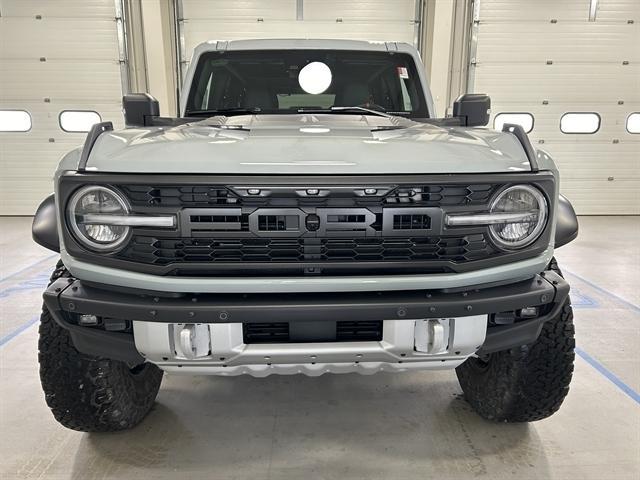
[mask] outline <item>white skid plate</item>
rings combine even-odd
[[[431,369],[454,368],[479,349],[485,338],[487,323],[487,315],[441,319],[385,320],[382,341],[354,342],[256,344],[244,344],[242,323],[196,324],[174,324],[134,321],[134,336],[137,349],[146,359],[171,372],[196,374],[231,375],[247,374],[258,376],[301,373],[314,376],[326,373],[373,373],[377,371],[400,371],[418,369]]]

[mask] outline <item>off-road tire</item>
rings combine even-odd
[[[162,380],[163,372],[157,366],[147,363],[133,367],[123,362],[101,357],[90,356],[79,352],[74,346],[68,331],[55,322],[47,308],[43,306],[39,331],[39,350],[40,378],[46,401],[57,421],[65,427],[75,430],[87,432],[102,432],[122,430],[134,427],[147,415],[153,405]],[[70,276],[62,263],[58,264],[51,278],[51,282],[59,278]]]
[[[568,392],[573,371],[575,342],[574,335],[573,314],[570,301],[568,297],[563,307],[557,316],[545,322],[539,337],[534,343],[491,354],[486,358],[470,358],[456,369],[457,376],[467,401],[479,415],[488,420],[506,422],[529,422],[547,418],[559,409]],[[552,260],[548,268],[562,275],[555,259]]]

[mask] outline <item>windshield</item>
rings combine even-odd
[[[259,50],[255,51],[244,51],[210,52],[202,55],[196,69],[185,112],[186,116],[244,113],[296,113],[300,110],[329,110],[333,107],[348,107],[359,106],[396,115],[427,118],[429,114],[414,61],[410,55],[402,53],[332,50]],[[358,110],[344,110],[340,113],[358,113]]]

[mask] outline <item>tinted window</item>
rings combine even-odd
[[[65,110],[60,113],[59,120],[60,127],[67,132],[88,132],[94,124],[101,122],[101,117],[97,112],[93,111]]]
[[[502,130],[504,124],[516,124],[522,126],[526,133],[530,133],[533,129],[534,122],[534,118],[532,114],[528,113],[500,113],[495,116],[494,121],[494,129],[498,130]]]
[[[30,130],[32,125],[31,115],[27,111],[21,110],[0,110],[0,132],[26,132]]]
[[[246,109],[263,113],[294,113],[299,109],[327,109],[333,106],[361,106],[407,116],[428,117],[426,105],[416,67],[410,55],[398,53],[350,51],[310,50],[294,50],[282,51],[271,50],[267,51],[227,52],[209,52],[201,57],[197,66],[186,110],[186,115],[205,115],[217,110]],[[327,84],[320,81],[305,90],[304,69],[312,63],[318,68],[311,69],[316,76],[328,69],[331,80]]]
[[[640,134],[640,112],[634,112],[627,117],[626,124],[626,128],[629,133],[636,134]]]
[[[577,112],[575,113],[566,113],[561,117],[560,124],[560,128],[563,133],[570,134],[591,134],[597,132],[599,129],[601,120],[599,114],[592,112]]]

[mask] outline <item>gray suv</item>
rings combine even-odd
[[[571,204],[559,194],[558,172],[549,154],[533,148],[520,125],[505,125],[503,132],[485,128],[491,103],[487,95],[467,94],[456,100],[451,118],[434,118],[433,104],[417,51],[407,44],[322,40],[211,41],[197,47],[186,77],[178,118],[160,117],[158,102],[146,94],[130,94],[122,99],[127,127],[115,132],[110,121],[94,125],[83,145],[63,156],[55,175],[55,193],[43,201],[34,218],[33,237],[40,244],[61,254],[60,261],[45,292],[39,343],[40,375],[47,402],[59,423],[80,431],[109,431],[130,428],[142,420],[154,403],[165,370],[173,374],[250,375],[396,372],[455,368],[465,397],[481,416],[495,421],[524,422],[548,417],[558,409],[568,391],[574,361],[574,335],[568,285],[553,258],[554,250],[574,239],[579,228]]]

